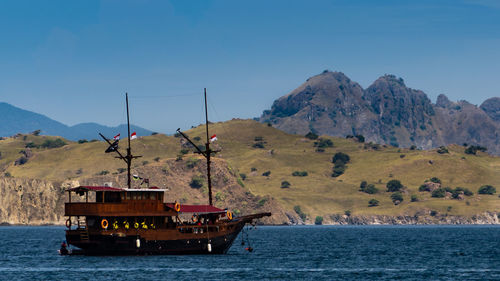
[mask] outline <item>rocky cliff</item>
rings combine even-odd
[[[0,177],[0,223],[37,225],[46,224],[61,224],[65,221],[64,212],[64,203],[67,199],[64,190],[70,187],[81,185],[101,185],[105,183],[110,183],[114,186],[126,186],[126,173],[112,175],[97,176],[62,182],[54,182],[42,180]],[[212,163],[214,204],[218,207],[231,209],[235,214],[249,214],[259,212],[272,212],[273,216],[261,219],[263,223],[272,224],[287,224],[299,221],[297,214],[285,211],[276,200],[268,196],[263,197],[253,195],[251,191],[238,182],[238,178],[225,161],[221,159],[213,159]],[[141,176],[150,180],[160,187],[168,189],[165,196],[167,202],[177,201],[188,204],[208,204],[208,197],[206,183],[196,188],[191,187],[190,183],[195,176],[205,181],[206,163],[195,157],[191,157],[181,160],[171,159],[150,165],[141,167],[136,170]],[[134,182],[134,187],[140,184]],[[78,200],[76,197],[71,200]]]
[[[264,111],[259,120],[263,122],[269,122],[275,127],[290,133],[305,134],[310,131],[320,134],[335,136],[341,136],[362,134],[369,141],[403,147],[416,146],[423,149],[428,149],[450,144],[469,144],[486,146],[491,153],[500,155],[500,137],[498,133],[500,126],[500,98],[487,99],[479,108],[465,101],[452,102],[444,95],[439,96],[437,101],[434,105],[424,92],[406,87],[402,78],[391,75],[383,75],[365,90],[342,73],[326,71],[311,78],[289,94],[277,99],[269,110]]]

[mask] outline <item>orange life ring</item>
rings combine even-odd
[[[197,222],[197,217],[198,216],[194,215],[193,214],[192,219],[193,222]]]
[[[65,224],[68,229],[72,227],[71,226],[72,224],[70,219],[69,218],[67,219]]]
[[[228,211],[227,211],[226,215],[229,220],[232,220],[233,217],[232,212]]]
[[[101,225],[103,229],[107,229],[109,225],[108,221],[105,219],[104,218],[101,222]]]
[[[179,212],[181,208],[180,203],[176,202],[174,206],[175,211]]]

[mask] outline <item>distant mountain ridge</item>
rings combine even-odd
[[[124,137],[127,135],[127,126],[124,124],[114,127],[110,127],[94,123],[83,123],[72,126],[68,126],[64,124],[37,113],[25,110],[3,102],[0,102],[0,132],[0,136],[5,137],[14,135],[18,133],[28,133],[37,130],[41,130],[41,134],[46,135],[60,136],[70,140],[76,141],[82,139],[95,139],[99,138],[99,132],[110,138],[119,133]],[[151,131],[131,124],[131,130],[136,131],[138,135],[149,135],[153,132]]]
[[[487,99],[479,108],[465,101],[452,102],[444,95],[439,96],[434,105],[424,92],[406,87],[404,80],[393,75],[385,75],[379,78],[365,90],[341,72],[324,71],[320,74],[312,77],[290,93],[276,100],[270,110],[265,110],[258,121],[272,123],[274,127],[290,133],[305,134],[310,131],[320,134],[342,137],[359,134],[364,135],[367,141],[405,147],[413,145],[423,149],[428,149],[450,144],[466,144],[487,146],[489,153],[500,154],[500,97]]]

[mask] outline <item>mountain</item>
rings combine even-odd
[[[96,123],[83,123],[72,126],[68,126],[64,124],[37,113],[21,109],[4,102],[0,102],[0,118],[2,121],[0,124],[0,136],[5,137],[14,135],[18,133],[28,133],[37,130],[41,130],[41,134],[45,135],[60,136],[70,140],[75,140],[86,139],[90,140],[99,138],[99,132],[106,136],[111,137],[119,133],[123,136],[127,136],[127,126],[123,124],[115,127],[104,126]],[[149,135],[153,132],[131,124],[131,132],[136,131],[139,136]]]
[[[447,223],[500,223],[497,215],[500,211],[499,182],[500,158],[479,151],[476,155],[465,154],[462,146],[452,145],[447,147],[448,153],[440,153],[436,150],[415,150],[363,143],[354,139],[321,136],[334,144],[319,151],[315,140],[291,134],[252,120],[233,120],[210,124],[210,134],[217,134],[218,140],[211,144],[213,149],[219,151],[212,160],[213,192],[216,206],[232,210],[236,213],[246,214],[258,211],[272,211],[273,215],[268,222],[277,224],[300,222],[299,215],[308,223],[314,223],[316,216],[322,216],[325,224],[338,223]],[[35,136],[30,134],[0,140],[0,222],[19,223],[63,223],[63,202],[68,196],[61,190],[78,184],[100,185],[110,181],[115,186],[126,186],[125,163],[111,154],[103,153],[108,145],[101,141],[82,143],[72,142],[58,148],[44,148],[38,145],[54,138],[49,136]],[[200,155],[193,152],[182,138],[158,134],[139,138],[132,142],[132,154],[144,156],[132,162],[132,172],[148,179],[152,185],[168,188],[166,199],[184,204],[198,204],[207,202],[206,180],[202,188],[192,188],[189,183],[196,177],[206,178],[206,163]],[[433,177],[449,190],[462,187],[474,193],[453,198],[451,193],[442,193],[442,197],[433,197],[431,192],[421,190],[420,186]],[[349,158],[342,175],[332,178],[332,157],[339,152],[347,154]],[[386,186],[392,180],[399,180],[404,185],[399,203],[395,205]],[[206,135],[204,125],[185,132],[199,146]],[[28,143],[36,144],[31,149],[31,157],[23,164],[15,164]],[[497,191],[494,195],[478,194],[478,189],[484,185],[493,185]],[[370,193],[360,191],[360,184],[364,181],[376,188]],[[378,200],[379,205],[370,207],[368,202],[372,199]],[[133,186],[138,187],[141,181],[133,181]],[[352,215],[344,215],[348,209]],[[433,182],[430,187],[438,187]]]
[[[365,90],[341,72],[325,71],[311,78],[290,93],[276,100],[270,110],[265,110],[258,120],[262,122],[269,122],[275,127],[290,133],[305,134],[311,131],[317,134],[344,137],[348,135],[363,135],[368,141],[402,147],[416,146],[423,149],[428,149],[450,144],[463,144],[487,146],[489,152],[498,155],[500,151],[500,98],[487,99],[479,108],[465,101],[452,102],[444,94],[438,97],[436,104],[432,103],[424,92],[407,87],[403,79],[392,75],[385,75],[379,78]]]

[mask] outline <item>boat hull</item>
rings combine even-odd
[[[90,234],[88,239],[83,239],[78,231],[72,230],[66,231],[66,239],[69,244],[78,247],[81,251],[74,251],[74,253],[89,255],[175,255],[198,254],[225,254],[229,249],[243,227],[246,223],[239,223],[229,232],[218,234],[209,233],[199,234],[197,238],[192,235],[185,235],[191,237],[172,239],[164,238],[148,239],[140,234],[132,235],[100,234]]]

